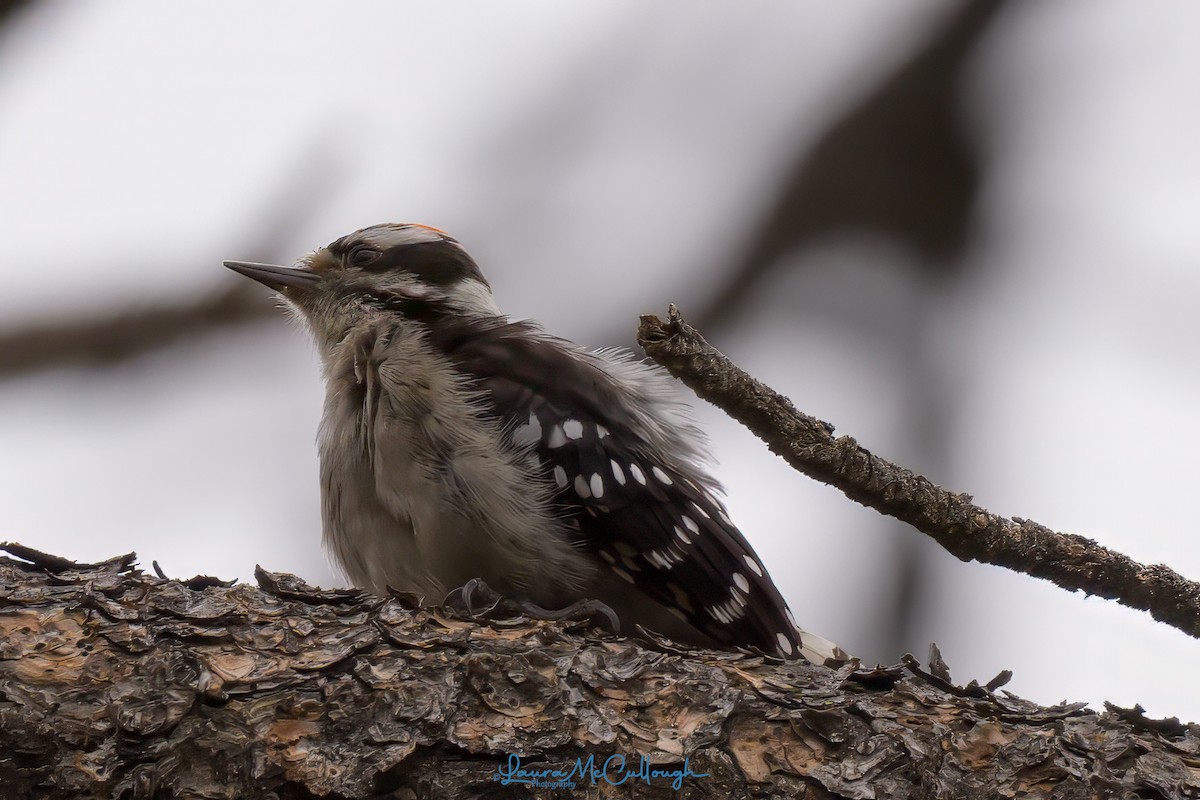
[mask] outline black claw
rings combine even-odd
[[[443,607],[455,611],[462,611],[470,619],[499,619],[520,616],[537,619],[576,622],[589,622],[600,628],[616,634],[620,634],[620,624],[618,616],[612,608],[598,600],[582,600],[558,610],[546,609],[531,602],[503,597],[480,579],[474,577],[461,587],[448,593],[443,601]]]
[[[485,618],[498,607],[503,598],[483,581],[474,577],[461,587],[448,593],[443,601],[443,606],[448,608],[464,610],[467,616],[471,618]]]
[[[603,622],[608,624],[596,625],[615,634],[620,634],[620,624],[618,616],[613,609],[606,604],[597,600],[585,599],[576,602],[564,608],[556,610],[548,610],[530,603],[521,604],[530,616],[545,619],[559,621],[590,622]]]
[[[481,579],[473,578],[463,588],[464,602],[469,613],[473,616],[485,616],[495,610],[504,598]]]

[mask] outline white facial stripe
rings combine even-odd
[[[488,286],[472,278],[467,278],[455,284],[450,289],[446,298],[447,304],[460,311],[479,316],[503,316],[502,312],[496,303]]]

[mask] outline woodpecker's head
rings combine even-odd
[[[379,224],[346,235],[300,260],[296,268],[226,260],[224,265],[275,290],[297,309],[319,336],[335,337],[363,313],[374,309],[388,311],[423,320],[445,315],[461,317],[493,317],[501,315],[492,297],[490,287],[474,261],[455,239],[436,228],[415,224]]]

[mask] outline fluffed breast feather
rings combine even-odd
[[[345,440],[347,432],[326,431],[331,419],[357,419],[356,438],[372,475],[376,498],[395,519],[407,522],[416,546],[414,557],[428,571],[423,582],[430,600],[474,577],[484,577],[494,589],[527,592],[551,574],[564,590],[579,590],[594,570],[576,544],[564,538],[551,501],[554,486],[539,471],[535,455],[508,440],[501,420],[490,410],[485,393],[424,341],[427,335],[419,324],[379,316],[352,331],[329,361],[336,365],[329,376],[343,389],[339,393],[357,413],[327,413],[321,435],[323,463],[332,447],[344,461],[337,439]],[[383,528],[369,535],[388,536]]]

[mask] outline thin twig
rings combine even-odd
[[[908,523],[930,536],[956,557],[1001,566],[1049,581],[1065,589],[1085,591],[1148,612],[1158,620],[1200,639],[1200,586],[1163,565],[1143,565],[1079,535],[1058,533],[1032,521],[998,516],[973,503],[970,496],[947,491],[923,477],[874,455],[848,436],[834,437],[832,425],[798,412],[789,400],[745,373],[712,346],[671,306],[667,323],[652,315],[642,316],[637,338],[648,354],[698,394],[746,426],[794,468],[815,479],[838,488],[852,500]]]

